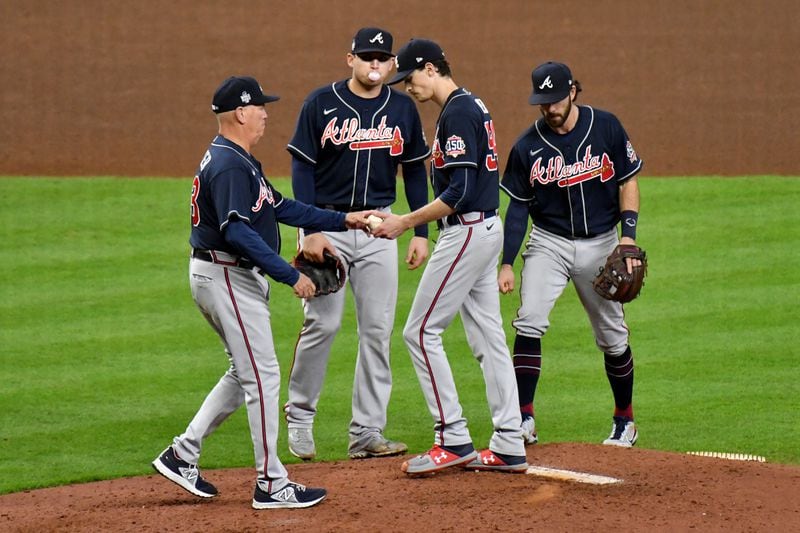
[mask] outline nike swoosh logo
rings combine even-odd
[[[538,153],[544,149],[542,148],[540,148],[534,151],[535,150],[532,150],[530,152],[530,156],[533,157]]]
[[[337,107],[333,107],[335,108],[328,109],[324,109],[323,111],[324,115],[328,115],[338,109]]]
[[[494,224],[494,223],[487,226],[487,230],[491,230],[493,228]]]

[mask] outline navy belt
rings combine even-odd
[[[248,259],[239,257],[232,261],[216,257],[212,251],[196,249],[192,249],[191,256],[193,258],[204,261],[227,266],[231,266],[248,269],[252,269],[257,266],[257,265]]]
[[[484,221],[485,220],[497,216],[497,209],[492,210],[471,212],[467,213],[457,213],[449,215],[444,219],[437,220],[437,226],[439,230],[454,225],[473,225]]]

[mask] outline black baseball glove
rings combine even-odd
[[[320,263],[311,261],[305,258],[302,253],[298,254],[292,261],[292,265],[300,272],[309,277],[316,287],[315,296],[326,295],[336,292],[344,286],[346,279],[346,273],[344,265],[341,259],[337,256],[332,254],[326,249],[323,254],[324,256],[324,261]]]
[[[594,290],[605,299],[626,303],[631,301],[638,296],[644,284],[647,266],[646,252],[635,245],[627,245],[619,244],[607,259],[593,283]],[[632,267],[632,272],[628,274],[626,262],[627,257],[641,260],[641,265]]]

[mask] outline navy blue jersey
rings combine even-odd
[[[425,140],[418,111],[409,96],[384,86],[378,98],[361,98],[350,91],[345,80],[316,90],[307,97],[299,115],[295,133],[287,148],[294,157],[314,166],[315,190],[315,203],[319,206],[334,205],[340,208],[383,207],[393,204],[396,198],[396,177],[398,164],[423,160],[431,153]]]
[[[198,249],[223,251],[235,255],[239,253],[224,237],[225,228],[232,219],[236,218],[247,223],[274,252],[279,253],[281,243],[278,221],[297,226],[304,224],[322,229],[344,230],[343,214],[313,208],[283,197],[269,182],[265,177],[260,163],[242,148],[219,134],[212,141],[201,162],[193,183],[191,201],[191,228],[190,243],[192,247]]]
[[[542,117],[517,139],[510,153],[501,186],[512,198],[528,203],[530,215],[537,226],[551,232],[571,239],[592,237],[608,231],[617,225],[620,217],[619,194],[620,185],[640,171],[643,163],[636,153],[622,125],[613,114],[587,106],[579,106],[579,118],[574,128],[566,134],[559,134],[550,129]]]
[[[431,180],[435,196],[460,213],[496,210],[499,206],[499,178],[494,127],[489,111],[481,100],[465,89],[459,88],[450,95],[443,106],[437,122],[431,162]],[[456,172],[460,168],[470,169],[470,172]]]

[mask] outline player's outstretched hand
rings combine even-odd
[[[300,273],[300,277],[293,287],[294,292],[297,297],[309,299],[314,297],[316,291],[316,287],[309,277],[304,274]]]
[[[404,232],[410,228],[410,227],[405,216],[402,216],[393,214],[381,213],[384,219],[383,222],[372,231],[372,235],[376,237],[390,239],[395,239],[400,236]]]
[[[363,211],[347,213],[345,220],[345,224],[348,229],[362,229],[369,233],[369,217],[372,216],[374,217],[385,214],[372,210]]]
[[[515,282],[515,275],[512,266],[507,264],[503,264],[498,275],[498,286],[501,293],[508,294],[514,290]]]

